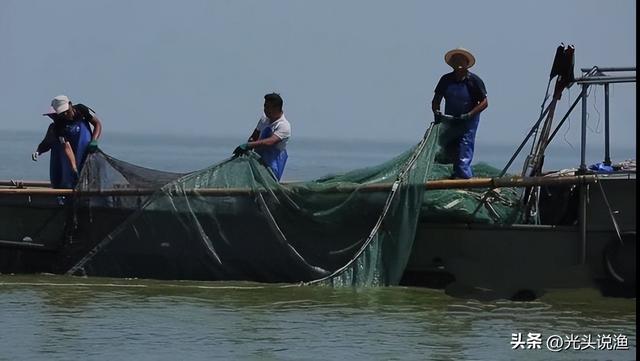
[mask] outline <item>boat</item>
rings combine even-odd
[[[581,69],[582,76],[567,82],[566,86],[576,85],[581,87],[580,93],[553,132],[549,134],[552,103],[544,111],[514,155],[505,169],[510,165],[529,137],[537,131],[547,134],[531,149],[545,148],[551,141],[575,107],[581,102],[581,157],[579,167],[567,170],[542,172],[541,166],[535,174],[552,177],[560,175],[595,175],[595,181],[571,185],[543,185],[535,187],[535,196],[522,206],[536,216],[527,221],[510,224],[490,224],[435,222],[427,218],[420,222],[406,277],[410,279],[408,283],[429,285],[458,284],[461,291],[482,294],[483,289],[510,298],[534,298],[550,289],[573,288],[595,288],[610,296],[636,297],[636,181],[635,160],[628,166],[611,167],[609,121],[609,85],[616,83],[635,82],[635,67],[594,67]],[[605,94],[604,133],[604,161],[588,168],[586,161],[587,107],[588,88],[602,85]],[[523,175],[537,165],[524,164]],[[607,172],[598,172],[598,166],[607,166]],[[526,158],[528,163],[537,156],[533,153]],[[546,115],[545,126],[539,126]]]
[[[593,67],[574,79],[572,67],[552,75],[556,80],[555,95],[503,171],[480,171],[480,177],[467,180],[452,180],[443,178],[443,166],[432,161],[437,148],[438,124],[431,124],[419,145],[383,165],[309,182],[277,183],[255,154],[235,156],[202,171],[185,174],[169,173],[138,167],[100,152],[90,156],[83,169],[77,189],[51,189],[45,181],[0,181],[0,273],[48,273],[84,276],[216,281],[227,280],[344,285],[405,285],[443,288],[453,295],[482,295],[529,300],[551,289],[593,287],[608,295],[635,297],[635,168],[613,167],[609,155],[609,84],[635,81],[635,68]],[[543,171],[544,150],[577,104],[582,103],[581,159],[579,167],[571,171]],[[605,86],[605,165],[608,172],[592,171],[586,165],[586,103],[590,86]],[[582,91],[551,134],[555,104],[562,90],[576,84]],[[532,135],[538,138],[519,176],[506,175],[506,171]],[[561,48],[554,61],[569,49]]]

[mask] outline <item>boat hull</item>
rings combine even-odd
[[[435,223],[425,216],[420,219],[412,251],[402,284],[446,288],[464,288],[487,289],[508,296],[524,291],[539,294],[547,289],[592,287],[615,289],[635,296],[635,276],[631,282],[629,267],[635,272],[635,250],[632,257],[619,257],[635,247],[635,176],[603,178],[601,184],[608,203],[598,185],[589,185],[586,220],[580,221],[579,203],[572,196],[552,197],[541,203],[541,210],[546,212],[545,220],[556,224],[529,225],[471,224],[439,221]],[[94,248],[115,228],[130,216],[134,210],[93,208],[91,212],[76,212],[69,206],[59,206],[55,197],[30,198],[21,195],[3,197],[0,202],[0,273],[66,273]],[[81,270],[92,276],[168,279],[219,280],[212,273],[206,259],[188,258],[201,253],[200,246],[176,240],[173,245],[151,239],[141,243],[116,243]],[[296,281],[256,278],[247,270],[251,265],[237,263],[238,272],[221,278],[257,281]],[[625,240],[624,248],[620,245],[607,203],[613,208],[617,222]],[[255,258],[278,257],[274,254],[256,252]],[[581,226],[585,223],[586,239],[582,239]],[[564,187],[556,194],[566,193],[570,188]],[[74,222],[69,221],[71,213],[77,215]],[[235,222],[232,215],[224,222]]]
[[[594,287],[620,295],[635,295],[635,273],[636,189],[635,178],[601,179],[606,198],[613,211],[625,244],[621,245],[604,198],[598,184],[589,186],[586,224],[586,238],[583,244],[578,216],[577,204],[552,204],[546,206],[564,209],[564,213],[576,215],[575,221],[571,222],[572,217],[564,215],[559,217],[575,224],[553,225],[534,225],[524,224],[508,225],[432,223],[424,219],[419,225],[412,253],[406,270],[404,283],[408,284],[441,287],[455,286],[464,289],[472,288],[493,290],[508,296],[524,291],[539,294],[549,289]]]

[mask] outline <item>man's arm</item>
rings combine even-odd
[[[478,114],[484,110],[488,107],[487,93],[485,85],[481,78],[472,72],[470,75],[470,79],[473,85],[474,93],[477,96],[476,99],[483,98],[474,107],[468,114],[471,116]]]
[[[271,136],[267,138],[254,141],[249,141],[247,144],[249,149],[257,148],[258,147],[271,146],[276,144],[282,141],[282,140],[278,135],[274,134],[271,135]]]
[[[55,143],[56,139],[54,132],[54,125],[52,122],[47,131],[45,135],[45,136],[38,146],[35,152],[39,155],[44,153],[48,151],[52,148],[53,143],[54,141]]]
[[[451,73],[442,76],[439,80],[434,90],[434,96],[432,100],[432,110],[434,114],[440,113],[440,106],[451,75]]]
[[[248,148],[264,147],[273,146],[277,144],[290,138],[291,134],[291,128],[289,123],[285,120],[286,121],[280,122],[273,126],[273,132],[268,138],[252,141],[247,144]]]
[[[434,113],[440,112],[440,105],[443,98],[443,96],[437,93],[435,93],[433,98],[432,101],[432,105],[431,103],[433,113],[436,114]]]
[[[70,163],[72,169],[74,173],[78,174],[77,164],[73,150],[69,142],[65,140],[64,147],[64,151]]]
[[[98,140],[101,134],[102,128],[101,121],[94,113],[89,120],[90,124],[94,127],[92,134],[92,140]]]
[[[484,110],[488,107],[488,98],[486,97],[480,102],[468,113],[470,117],[474,116],[474,115],[478,114]]]
[[[260,136],[258,129],[255,129],[251,135],[248,139],[247,142],[250,142],[258,140],[259,134]]]
[[[97,149],[97,142],[93,142],[98,140],[101,136],[102,128],[101,122],[93,110],[87,106],[83,104],[77,104],[73,108],[80,112],[83,117],[91,124],[93,128],[91,141],[95,144]]]
[[[233,153],[236,155],[246,152],[248,150],[257,148],[262,147],[272,146],[282,141],[282,140],[277,134],[273,134],[269,137],[264,139],[253,141],[250,139],[248,142],[241,145],[236,148]]]

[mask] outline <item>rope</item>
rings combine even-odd
[[[620,242],[621,245],[625,245],[624,244],[619,226],[615,218],[615,213],[612,209],[609,202],[602,185],[597,176],[596,177],[597,181],[596,182],[599,186],[604,202],[607,208],[612,221],[612,223],[616,232],[617,237]]]
[[[152,195],[148,197],[142,205],[131,215],[96,245],[83,257],[64,274],[72,275],[81,270],[83,270],[85,264],[93,259],[97,254],[114,240],[116,236],[137,219],[143,212],[145,208],[159,197],[163,195],[170,195],[172,188],[176,188],[176,192],[178,191],[184,195],[185,190],[182,185],[183,182],[193,176],[193,173],[188,173],[165,185],[159,190],[155,191]],[[229,162],[233,158],[229,158],[214,167],[219,167]],[[82,195],[82,190],[76,190],[78,196]],[[170,197],[171,203],[174,207],[176,209],[172,198]],[[218,258],[214,251],[213,255]]]
[[[429,138],[434,126],[434,123],[431,124],[425,133],[421,142],[407,162],[405,166],[396,179],[393,184],[382,211],[376,223],[370,232],[369,235],[353,258],[343,266],[326,276],[312,281],[301,283],[304,285],[309,285],[316,284],[335,277],[341,274],[353,264],[362,254],[366,250],[377,234],[379,229],[387,214],[398,190],[401,182],[405,180],[406,175],[416,162],[423,150]]]
[[[402,170],[398,175],[392,186],[381,213],[376,223],[361,247],[353,258],[341,268],[326,276],[306,283],[302,282],[298,285],[307,285],[321,282],[334,277],[342,273],[354,263],[366,249],[377,234],[388,212],[400,186],[406,179],[407,175],[421,155],[426,145],[434,126],[432,122],[424,135],[422,140],[407,162]],[[88,262],[111,242],[114,238],[138,216],[146,206],[152,202],[162,191],[166,192],[173,185],[190,176],[186,175],[167,185],[146,200],[145,204],[95,246],[91,250],[66,272],[67,275],[72,275],[82,269],[87,262]],[[278,228],[277,224],[270,213],[267,213],[267,218],[270,219],[270,224],[276,228],[278,234],[282,241],[287,239]],[[306,264],[320,273],[326,273],[326,271],[314,266]],[[261,204],[262,210],[266,209],[266,204]],[[300,254],[296,259],[301,260]]]

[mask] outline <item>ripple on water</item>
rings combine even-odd
[[[511,332],[572,333],[623,333],[629,337],[630,351],[553,354],[555,359],[571,360],[588,358],[633,359],[635,354],[635,300],[606,299],[590,291],[574,291],[550,295],[531,302],[465,300],[451,297],[438,290],[398,287],[366,289],[342,289],[220,282],[175,282],[99,279],[53,276],[0,276],[0,321],[1,359],[87,359],[98,360],[129,359],[146,360],[169,359],[209,359],[213,356],[225,359],[296,359],[319,360],[348,358],[359,360],[382,359],[510,359],[516,356],[510,348]]]

